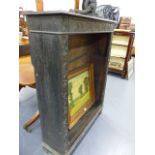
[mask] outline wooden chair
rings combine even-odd
[[[31,58],[29,54],[28,56],[23,56],[19,58],[19,91],[22,87],[29,86],[33,88],[35,88],[35,83],[36,83],[35,81],[34,70],[33,66],[31,62]],[[30,131],[29,128],[39,117],[40,115],[38,110],[32,117],[32,118],[25,123],[23,127],[28,131]]]

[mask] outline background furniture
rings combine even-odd
[[[65,12],[59,11],[61,12],[44,12],[40,13],[32,12],[27,12],[27,18],[29,30],[30,46],[32,61],[35,68],[38,101],[42,133],[42,144],[45,150],[51,152],[55,155],[60,155],[71,154],[87,132],[102,110],[108,65],[109,54],[111,43],[111,38],[114,27],[117,23],[115,21],[105,20],[101,18]],[[94,69],[94,73],[95,101],[93,105],[82,117],[71,130],[68,127],[68,115],[69,111],[68,106],[68,76],[71,71],[77,71],[79,68],[93,63]]]
[[[23,56],[19,58],[19,83],[20,87],[30,86],[31,87],[35,87],[35,81],[34,70],[33,66],[31,62],[31,58],[29,54],[28,56]]]
[[[124,30],[118,30],[116,29],[113,34],[112,44],[111,51],[110,59],[109,64],[109,72],[111,72],[121,74],[122,77],[126,78],[128,74],[128,64],[132,57],[132,50],[134,38],[134,33],[130,31]]]
[[[27,86],[34,88],[36,87],[36,83],[34,73],[34,68],[31,62],[31,57],[29,51],[29,44],[20,44],[19,49],[19,57],[20,55],[19,60],[19,90],[24,87]],[[40,115],[38,110],[24,125],[23,127],[28,131],[32,131],[28,129],[30,128],[29,127],[39,118]]]
[[[22,34],[22,35],[19,41],[19,57],[20,55],[19,62],[19,90],[23,87],[28,86],[34,88],[36,87],[36,83],[34,73],[34,68],[31,62],[30,50],[29,41],[28,34],[28,30],[27,26],[26,17],[23,13],[23,8],[21,7],[19,7],[19,30]],[[27,131],[32,131],[28,129],[40,116],[40,114],[38,110],[37,111],[23,126]],[[42,12],[43,10],[43,0],[36,0],[36,9],[38,12]]]
[[[132,18],[130,17],[120,17],[120,21],[118,27],[119,29],[130,30],[131,30],[131,24]]]
[[[34,68],[31,62],[31,56],[29,55],[25,56],[23,56],[19,58],[19,90],[24,87],[27,86],[34,88],[36,87],[36,83],[34,73]],[[29,127],[38,119],[40,115],[39,111],[37,111],[24,125],[23,127],[28,131],[30,131],[32,130],[29,130]]]
[[[135,56],[135,38],[134,41],[132,49],[132,56],[136,57]]]

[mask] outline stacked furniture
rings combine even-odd
[[[132,53],[131,55],[134,39],[134,33],[130,31],[115,29],[114,34],[113,32],[112,43],[111,52],[109,64],[109,72],[112,72],[117,73],[122,75],[122,77],[127,78],[128,74],[128,64],[130,64],[129,61],[130,61],[132,57],[131,58]]]

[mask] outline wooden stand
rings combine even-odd
[[[30,46],[30,51],[32,58],[32,62],[35,68],[36,83],[38,100],[38,105],[39,107],[41,124],[43,145],[44,149],[56,155],[70,155],[87,132],[102,110],[106,82],[109,54],[111,46],[111,36],[116,22],[99,18],[71,13],[63,12],[45,12],[41,13],[31,12],[26,12],[29,30]],[[93,65],[94,69],[94,86],[95,100],[93,105],[80,119],[71,129],[69,129],[68,118],[68,75],[74,71],[79,70],[79,68],[88,65]]]

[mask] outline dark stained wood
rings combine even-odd
[[[68,54],[69,58],[69,61],[73,61],[79,57],[81,57],[82,56],[91,53],[89,51],[93,50],[92,49],[92,45],[88,45],[87,47],[86,45],[78,48],[74,48],[70,49]]]
[[[30,46],[32,61],[35,69],[38,103],[40,114],[43,146],[47,151],[51,152],[55,155],[70,155],[75,149],[97,117],[102,110],[106,81],[107,71],[111,41],[111,35],[115,24],[115,22],[94,17],[88,16],[84,16],[76,14],[59,12],[53,13],[31,13],[27,16],[29,28]],[[77,124],[70,130],[68,128],[68,76],[70,72],[78,70],[80,66],[91,65],[91,63],[94,67],[94,78],[95,94],[96,98],[92,107],[82,116]]]
[[[75,142],[78,138],[85,128],[89,123],[96,113],[100,110],[101,106],[102,105],[98,106],[97,105],[96,101],[94,105],[94,106],[90,108],[90,109],[83,117],[83,119],[79,119],[81,120],[76,124],[77,125],[73,127],[72,130],[69,131],[69,138],[68,136],[69,140],[69,146],[71,147]]]
[[[70,35],[69,40],[69,49],[79,48],[87,45],[92,45],[93,41],[94,43],[94,37],[93,39],[91,34],[79,34],[77,35]]]
[[[67,66],[68,66],[68,70],[69,72],[74,70],[82,66],[90,64],[90,55],[88,54],[86,54],[80,57],[77,58],[79,59],[74,59],[74,61],[70,62],[69,62]]]

